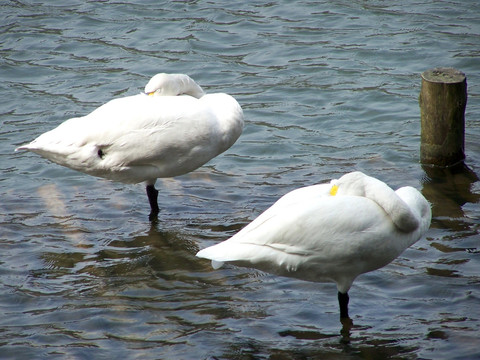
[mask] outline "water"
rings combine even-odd
[[[475,1],[366,1],[264,2],[200,1],[186,2],[128,1],[123,2],[5,1],[0,6],[0,123],[0,310],[0,359],[32,358],[289,359],[472,359],[479,356],[480,316],[479,257],[480,131],[477,118],[480,111],[480,5]],[[194,257],[197,250],[230,237],[287,191],[302,186],[322,182],[356,169],[382,179],[395,188],[407,184],[419,188],[433,205],[433,224],[427,235],[386,268],[359,277],[350,291],[350,310],[355,326],[346,334],[339,321],[335,286],[280,278],[253,270],[231,267],[213,272],[208,263]],[[123,185],[77,173],[27,153],[13,153],[13,149],[72,116],[84,115],[111,98],[139,93],[152,75],[159,72],[188,73],[209,92],[225,91],[236,97],[244,109],[246,124],[243,135],[231,149],[190,175],[159,181],[161,211],[159,224],[148,223],[148,203],[142,185]],[[419,108],[420,72],[438,66],[454,67],[466,73],[469,93],[466,115],[466,161],[472,172],[427,172],[419,164]]]

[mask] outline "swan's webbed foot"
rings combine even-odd
[[[153,184],[150,184],[146,186],[146,191],[150,205],[151,209],[151,211],[149,215],[149,220],[152,221],[156,220],[159,213],[158,198],[158,190],[156,190]]]

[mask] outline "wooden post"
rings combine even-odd
[[[452,68],[436,68],[422,72],[422,82],[419,100],[421,115],[421,163],[427,165],[434,165],[444,167],[452,166],[462,162],[465,158],[464,149],[465,113],[467,98],[467,86],[465,74]]]

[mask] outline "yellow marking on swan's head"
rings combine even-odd
[[[148,96],[152,96],[156,93],[152,91],[152,92],[147,93]]]
[[[330,190],[330,192],[329,192],[331,196],[335,196],[338,190],[338,185],[333,185]]]

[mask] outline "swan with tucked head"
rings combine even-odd
[[[335,282],[337,285],[341,319],[348,318],[348,291],[356,277],[364,273],[378,269],[390,263],[407,248],[421,238],[430,226],[431,216],[431,209],[429,204],[419,191],[409,186],[394,191],[383,182],[360,172],[351,172],[329,183],[310,186],[295,190],[285,195],[238,233],[226,241],[199,251],[196,256],[211,260],[213,268],[219,268],[226,262],[257,269],[279,275],[315,282]]]
[[[151,209],[150,219],[155,219],[159,211],[157,199],[158,193],[154,186],[157,178],[174,177],[193,171],[232,146],[242,133],[244,121],[241,107],[233,97],[224,93],[205,94],[201,87],[186,74],[156,74],[147,84],[144,93],[112,100],[101,106],[86,116],[69,119],[54,129],[41,135],[30,143],[19,147],[15,150],[30,150],[60,165],[95,176],[126,183],[134,183],[145,182]]]

